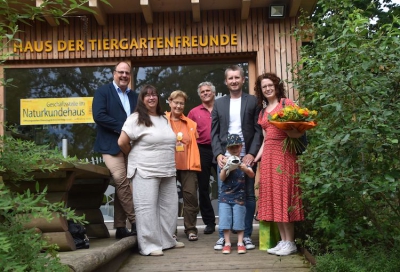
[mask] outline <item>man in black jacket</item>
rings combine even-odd
[[[256,167],[253,161],[261,146],[262,140],[262,128],[257,124],[260,109],[257,105],[257,97],[243,92],[242,88],[245,81],[244,72],[242,68],[236,65],[228,67],[225,71],[225,83],[231,94],[221,97],[215,101],[212,113],[212,124],[211,128],[212,150],[219,169],[224,166],[229,154],[226,150],[227,140],[228,134],[238,134],[242,139],[242,150],[241,152],[242,162],[253,167],[253,171],[256,172]],[[252,243],[251,236],[253,228],[252,226],[256,203],[254,186],[255,180],[246,176],[246,206],[245,229],[243,241],[247,249],[254,249],[255,245]],[[217,250],[222,250],[224,243],[223,234],[220,230],[220,238],[214,247]],[[219,189],[221,182],[218,178]]]
[[[122,127],[126,119],[135,109],[137,102],[137,94],[129,88],[131,73],[131,68],[129,64],[125,62],[120,62],[114,67],[113,76],[113,82],[99,87],[95,93],[92,106],[93,118],[96,123],[97,135],[94,147],[94,151],[102,154],[105,163],[110,172],[115,183],[114,212],[114,228],[116,228],[116,238],[119,239],[129,236],[136,235],[135,215],[132,197],[132,193],[130,183],[126,176],[126,162],[127,158],[123,154],[118,145],[118,139],[120,135]],[[132,225],[131,232],[126,227],[126,220],[128,219]]]

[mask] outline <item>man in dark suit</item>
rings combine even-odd
[[[135,215],[130,182],[127,178],[127,170],[126,159],[118,145],[118,140],[123,125],[128,116],[134,111],[137,103],[137,94],[129,88],[131,69],[130,65],[125,62],[120,62],[114,67],[113,76],[113,82],[99,87],[95,93],[92,106],[93,118],[96,123],[97,135],[94,147],[94,151],[102,154],[104,162],[110,171],[115,184],[114,211],[114,228],[116,228],[116,238],[119,239],[129,236],[136,235]],[[126,220],[128,219],[132,226],[130,232],[126,227]]]
[[[219,170],[224,166],[229,154],[226,150],[227,140],[228,134],[238,134],[242,138],[243,146],[241,154],[242,162],[253,167],[253,172],[257,171],[253,161],[258,152],[262,142],[262,130],[260,126],[257,122],[260,109],[257,105],[257,97],[243,92],[242,88],[245,81],[244,72],[241,67],[236,65],[228,67],[225,71],[225,83],[230,93],[229,95],[216,99],[212,113],[212,119],[211,134],[213,155],[217,163]],[[252,226],[256,203],[255,199],[254,178],[246,177],[246,206],[245,229],[243,242],[247,249],[254,249],[255,247],[250,238],[253,230]],[[223,234],[220,230],[220,238],[214,247],[217,250],[222,250],[224,243]],[[221,182],[218,178],[219,189]]]

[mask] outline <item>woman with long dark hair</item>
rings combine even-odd
[[[139,94],[138,102],[135,112],[128,117],[123,127],[118,142],[121,149],[128,157],[128,165],[127,176],[132,179],[133,199],[136,215],[137,235],[140,255],[162,256],[164,249],[184,247],[184,244],[175,240],[172,235],[176,229],[178,210],[178,198],[176,184],[175,148],[176,136],[169,125],[159,103],[159,96],[154,86],[144,85]]]
[[[290,130],[280,130],[268,122],[268,116],[278,112],[286,105],[294,105],[293,101],[286,97],[283,83],[281,79],[274,74],[270,73],[266,73],[261,75],[257,78],[254,90],[258,99],[258,104],[264,106],[259,116],[258,122],[263,129],[264,140],[259,152],[254,161],[257,162],[261,159],[260,168],[258,219],[277,223],[281,238],[277,246],[267,250],[268,253],[282,256],[291,254],[297,252],[297,248],[294,240],[294,222],[304,220],[304,216],[298,177],[299,167],[297,163],[297,154],[289,151],[282,152],[282,143],[286,137],[299,138],[303,134],[294,128]]]

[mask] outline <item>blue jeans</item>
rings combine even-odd
[[[251,237],[251,236],[253,229],[253,222],[256,204],[255,191],[254,186],[255,182],[255,178],[250,178],[247,176],[245,177],[246,181],[246,205],[245,228],[244,233],[244,237]],[[219,177],[220,172],[220,168],[221,167],[217,166],[218,191],[219,194],[220,192],[222,182]],[[224,238],[223,231],[220,227],[219,229],[219,236],[220,238]],[[256,165],[253,166],[253,171],[256,172]]]
[[[241,231],[245,229],[245,225],[244,221],[246,212],[246,207],[235,203],[219,203],[219,229],[222,230],[230,230],[232,229],[237,231]]]

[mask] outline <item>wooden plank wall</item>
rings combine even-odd
[[[93,17],[89,17],[86,26],[85,21],[80,18],[70,18],[70,24],[61,23],[60,27],[51,27],[47,23],[37,22],[33,26],[21,25],[19,37],[23,42],[32,41],[52,41],[54,51],[37,53],[33,52],[20,53],[18,57],[10,57],[10,63],[22,66],[36,60],[41,60],[37,63],[57,63],[64,64],[72,61],[77,62],[106,61],[115,58],[129,58],[133,60],[138,57],[150,60],[154,57],[168,58],[177,56],[191,58],[194,63],[205,55],[209,57],[215,54],[216,58],[229,54],[230,59],[234,58],[243,59],[243,54],[255,53],[256,71],[257,75],[252,75],[253,79],[259,74],[266,72],[273,72],[283,79],[292,79],[292,74],[287,71],[287,67],[298,60],[298,49],[301,44],[289,35],[297,22],[297,18],[278,19],[272,20],[267,17],[268,9],[250,9],[250,14],[248,20],[240,20],[240,10],[227,10],[201,11],[201,22],[193,23],[191,12],[184,12],[154,13],[154,24],[147,25],[141,14],[108,15],[106,26],[99,26]],[[188,36],[215,36],[224,34],[228,35],[237,34],[237,45],[196,47],[149,48],[126,50],[91,50],[89,40],[94,39],[98,40],[105,39],[122,39],[126,37],[129,41],[134,38],[139,44],[140,38]],[[84,40],[85,51],[69,51],[57,52],[57,40]],[[289,98],[294,98],[294,92],[291,88],[289,92]],[[173,61],[175,66],[179,64],[179,60]]]

